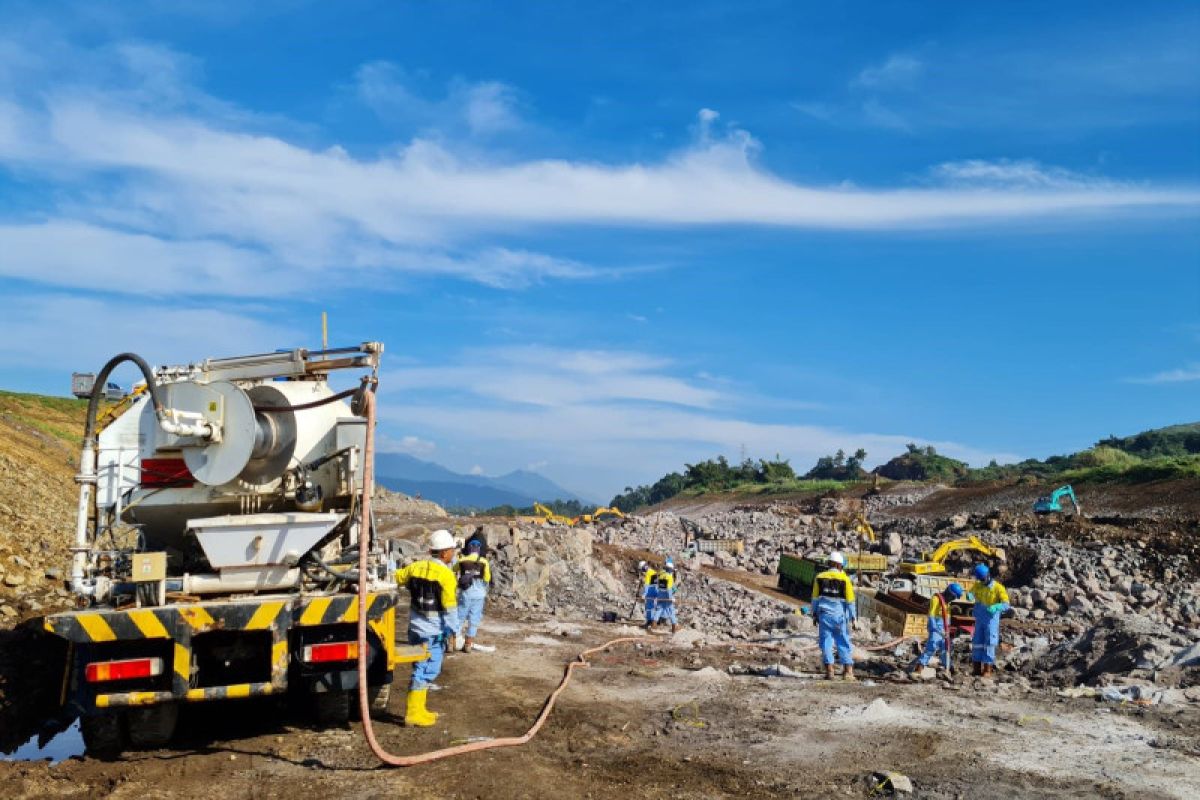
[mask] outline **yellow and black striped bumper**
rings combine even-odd
[[[153,704],[170,700],[201,701],[276,694],[287,690],[289,669],[289,633],[296,628],[358,622],[357,596],[349,594],[321,596],[274,597],[197,603],[127,610],[91,610],[61,613],[45,618],[44,627],[48,631],[78,645],[157,640],[170,640],[171,691],[134,691],[95,695],[94,704],[98,707]],[[192,645],[193,637],[214,631],[270,632],[270,681],[219,686],[197,687]],[[376,593],[368,596],[367,623],[384,647],[389,671],[399,663],[423,660],[428,654],[395,646],[396,593]]]

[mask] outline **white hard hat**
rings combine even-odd
[[[845,567],[845,559],[843,555],[840,551],[834,551],[829,554],[828,560],[830,563],[834,563],[842,567]]]
[[[646,561],[641,559],[638,563],[638,569],[640,569],[644,570],[648,565]]]
[[[434,551],[439,551],[456,548],[455,540],[450,531],[443,529],[435,530],[430,536],[429,545],[429,550]]]

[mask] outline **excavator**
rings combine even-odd
[[[877,543],[878,539],[874,530],[860,510],[859,512],[840,514],[831,519],[831,528],[835,533],[843,526],[848,528],[863,536],[871,543]]]
[[[542,524],[559,524],[570,527],[575,524],[575,519],[558,514],[551,509],[540,503],[534,503],[534,512],[542,519]]]
[[[625,515],[622,511],[615,507],[598,507],[590,514],[585,513],[574,518],[571,523],[573,525],[597,523],[610,521],[614,519],[624,519]]]
[[[897,572],[904,574],[920,575],[933,574],[945,574],[946,570],[944,562],[951,553],[962,550],[973,550],[1002,561],[1006,560],[1003,549],[994,547],[987,544],[972,534],[968,537],[947,541],[931,553],[922,553],[922,561],[910,562],[902,562],[898,565]]]
[[[1064,510],[1061,500],[1068,498],[1074,510],[1075,516],[1081,516],[1081,510],[1076,496],[1071,485],[1064,485],[1053,491],[1050,495],[1039,497],[1033,507],[1034,513],[1040,515],[1048,515],[1059,514]]]

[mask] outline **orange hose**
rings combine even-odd
[[[588,666],[587,656],[610,648],[620,643],[641,641],[641,637],[621,637],[585,650],[566,666],[560,683],[549,696],[538,717],[526,733],[520,736],[499,738],[460,745],[408,756],[392,755],[382,748],[375,735],[371,718],[367,679],[367,587],[370,508],[373,485],[374,458],[375,397],[373,392],[365,391],[366,436],[364,451],[364,487],[359,538],[359,564],[357,641],[358,645],[358,697],[364,735],[371,750],[384,764],[400,767],[411,767],[468,753],[491,749],[524,745],[536,735],[550,715],[559,696],[568,685],[575,669]]]

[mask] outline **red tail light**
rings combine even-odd
[[[338,643],[328,643],[305,646],[302,651],[302,660],[307,663],[317,663],[351,661],[358,659],[358,646],[356,642],[340,642]]]
[[[85,681],[92,683],[153,677],[163,674],[163,659],[155,657],[112,661],[106,662],[95,662],[87,665],[85,672]]]

